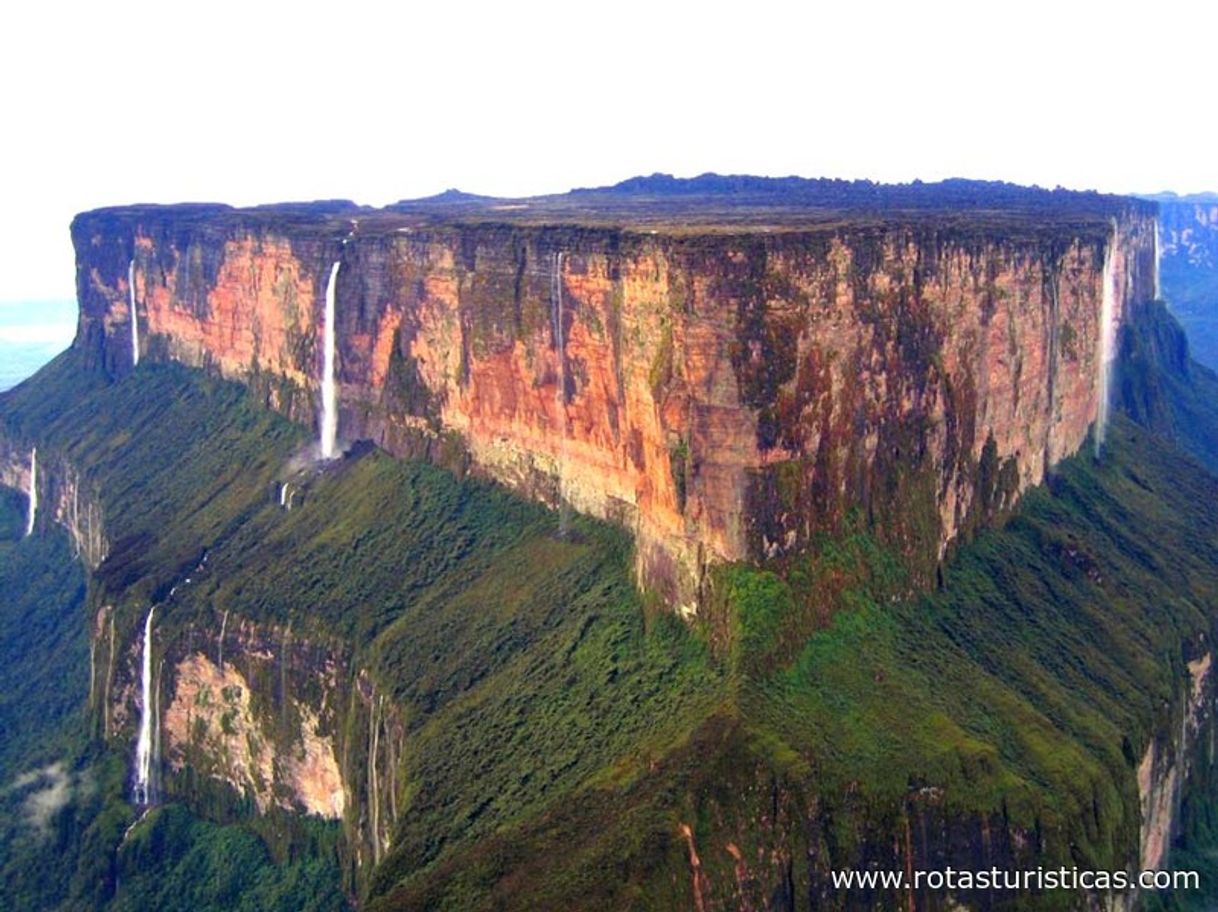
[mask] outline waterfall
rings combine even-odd
[[[221,627],[218,640],[218,655],[217,666],[223,671],[224,664],[223,659],[223,647],[229,611],[226,609],[223,614]]]
[[[136,751],[136,773],[134,799],[137,804],[147,805],[152,802],[151,780],[152,774],[152,736],[154,708],[152,697],[152,646],[151,637],[155,606],[151,606],[145,620],[142,654],[141,687],[141,712],[140,725]]]
[[[558,471],[559,536],[565,538],[568,532],[569,520],[569,508],[563,492],[567,450],[566,387],[564,324],[562,289],[562,272],[563,252],[557,252],[554,256],[552,278],[552,294],[554,313],[554,325],[553,330],[559,366],[559,376],[555,400],[556,415],[561,429]]]
[[[1105,255],[1102,277],[1102,297],[1099,333],[1099,353],[1097,382],[1098,402],[1095,443],[1095,456],[1100,457],[1105,440],[1110,408],[1112,365],[1115,353],[1117,331],[1115,258],[1117,243],[1117,232],[1114,224],[1112,237]]]
[[[29,490],[27,516],[26,537],[30,536],[34,532],[38,503],[37,470],[37,450],[35,446],[31,453]]]
[[[1153,277],[1154,299],[1161,300],[1161,289],[1160,270],[1161,266],[1160,235],[1160,229],[1158,219],[1154,221],[1153,250]]]
[[[137,315],[134,277],[135,259],[130,259],[128,269],[129,308],[130,314],[133,367],[138,366],[140,353],[138,319]]]
[[[328,460],[335,458],[337,445],[337,399],[334,374],[335,370],[335,308],[336,286],[341,261],[335,261],[331,269],[326,289],[324,327],[324,354],[322,388],[323,407],[319,442],[321,458]]]

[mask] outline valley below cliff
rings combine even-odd
[[[717,212],[690,200],[649,208],[614,195],[533,201],[535,212],[457,200],[374,213],[343,206],[106,210],[76,220],[81,320],[74,347],[0,400],[0,526],[5,622],[23,633],[5,675],[29,684],[0,706],[3,731],[16,731],[53,692],[59,701],[0,761],[7,782],[6,885],[15,907],[373,909],[1189,909],[1190,895],[836,890],[834,870],[1063,867],[1131,871],[1181,865],[1205,868],[1217,808],[1213,660],[1218,621],[1218,415],[1218,378],[1191,362],[1182,334],[1153,292],[1154,209],[1105,197],[1011,196],[989,187],[993,210],[902,197],[899,215],[859,210]],[[328,313],[334,344],[339,458],[317,459]],[[151,760],[143,792],[133,791],[143,726]],[[73,873],[49,883],[41,873],[65,858]]]

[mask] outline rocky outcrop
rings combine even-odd
[[[203,653],[192,653],[174,667],[175,688],[163,722],[166,757],[171,768],[178,772],[186,766],[188,756],[195,771],[220,779],[251,799],[263,813],[273,804],[326,818],[341,819],[345,806],[345,790],[338,766],[333,738],[322,733],[317,712],[306,704],[287,702],[283,709],[297,715],[291,738],[286,745],[276,744],[276,734],[254,710],[249,682],[233,665],[217,666]]]
[[[636,533],[639,580],[686,614],[698,610],[708,565],[726,561],[784,559],[860,511],[925,581],[953,537],[1009,504],[1058,460],[1080,448],[1098,414],[1105,260],[1111,257],[1114,319],[1127,322],[1153,294],[1154,208],[1126,200],[1090,197],[1081,209],[1069,194],[1038,209],[992,213],[790,218],[776,227],[734,223],[650,229],[621,218],[558,226],[532,223],[500,207],[458,217],[420,207],[392,211],[143,207],[86,213],[74,221],[81,317],[76,344],[117,374],[131,368],[133,303],[144,358],[178,360],[248,383],[271,405],[304,422],[317,420],[325,288],[332,263],[341,262],[337,283],[339,431],[344,440],[369,439],[393,452],[461,462],[535,498],[620,522]]]
[[[109,547],[104,528],[100,503],[96,495],[69,461],[44,449],[39,452],[36,476],[39,495],[36,522],[54,522],[62,526],[69,535],[76,553],[89,569],[96,569],[107,555]],[[23,446],[0,434],[0,484],[27,493],[30,489],[31,447]]]
[[[175,626],[171,606],[157,613],[166,620],[153,626],[153,794],[185,799],[205,811],[218,800],[243,802],[261,815],[276,809],[342,822],[352,869],[363,877],[386,852],[397,820],[402,784],[399,779],[406,727],[397,709],[364,671],[350,672],[349,650],[342,644],[294,634],[290,628],[255,624],[235,614],[218,615],[210,626],[195,620]],[[141,713],[139,686],[141,639],[133,631],[115,636],[116,609],[102,605],[94,616],[91,656],[91,701],[102,737],[126,746],[133,736]]]
[[[1167,867],[1169,846],[1179,830],[1179,809],[1185,786],[1190,780],[1192,756],[1200,739],[1213,740],[1214,683],[1211,679],[1212,654],[1208,652],[1187,663],[1188,679],[1181,694],[1178,728],[1174,726],[1149,743],[1137,770],[1141,815],[1140,865],[1142,870],[1161,870]],[[1213,764],[1212,748],[1204,751],[1207,763]]]

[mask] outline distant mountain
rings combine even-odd
[[[430,204],[466,203],[493,201],[495,197],[465,192],[455,188],[450,188],[442,192],[429,196],[411,199],[404,199],[388,208],[405,207]]]
[[[1161,294],[1187,333],[1195,359],[1213,369],[1218,369],[1218,194],[1208,193],[1186,196],[1165,193],[1144,197],[1160,204]]]

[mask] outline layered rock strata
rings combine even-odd
[[[927,214],[674,229],[605,224],[535,225],[489,209],[479,218],[341,208],[234,210],[223,207],[141,207],[85,213],[73,222],[81,313],[76,343],[117,375],[132,369],[132,319],[145,360],[178,360],[252,385],[270,405],[308,423],[318,420],[326,279],[338,261],[336,327],[340,438],[371,440],[390,451],[465,464],[531,496],[620,522],[635,532],[639,581],[684,613],[696,612],[712,564],[740,560],[782,560],[860,515],[926,579],[953,537],[1011,503],[1056,461],[1080,449],[1099,411],[1102,314],[1127,322],[1153,294],[1154,206],[1101,197],[1081,213],[1013,210],[1001,216]],[[1111,258],[1109,307],[1104,306],[1105,258]]]

